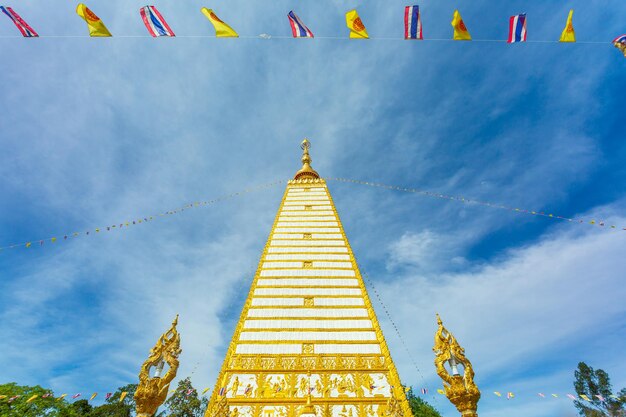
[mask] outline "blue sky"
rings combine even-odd
[[[623,123],[626,60],[608,42],[626,29],[626,5],[620,0],[552,2],[538,1],[427,1],[421,3],[425,38],[450,38],[452,11],[458,7],[474,39],[505,39],[509,15],[528,12],[528,40],[558,40],[570,7],[579,41],[607,41],[607,44],[408,42],[397,40],[348,41],[342,14],[356,6],[372,38],[401,38],[403,2],[299,1],[154,2],[177,35],[212,35],[212,28],[198,10],[209,6],[243,36],[274,35],[274,39],[146,38],[90,39],[71,2],[23,0],[11,6],[41,34],[79,37],[20,39],[7,16],[0,16],[2,93],[0,97],[0,246],[118,223],[292,176],[299,166],[299,141],[311,138],[313,165],[321,175],[402,185],[576,217],[595,218],[626,227],[626,150]],[[482,395],[480,416],[574,416],[576,411],[567,400],[540,400],[536,392],[571,393],[574,368],[580,360],[609,372],[616,388],[626,387],[624,284],[626,232],[570,224],[494,209],[332,181],[328,184],[363,273],[372,279],[410,351],[410,358],[374,296],[380,320],[403,381],[416,387],[438,388],[431,349],[438,311],[472,358]],[[282,185],[127,229],[36,248],[0,251],[0,381],[42,385],[64,392],[106,392],[134,380],[151,344],[179,312],[183,349],[180,377],[191,375],[195,386],[212,388],[283,192]],[[92,0],[86,4],[102,18],[114,35],[146,35],[137,10],[146,4],[135,0]],[[317,36],[347,39],[290,40],[286,13],[293,8]],[[428,397],[447,416],[457,415],[443,397]],[[516,400],[497,399],[491,391],[515,391]]]

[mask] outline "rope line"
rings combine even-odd
[[[262,40],[270,40],[274,39],[283,40],[290,39],[296,41],[302,41],[319,39],[322,40],[340,40],[351,41],[355,40],[345,36],[317,36],[314,38],[293,38],[293,36],[284,36],[280,35],[276,36],[269,34],[260,34],[255,36],[253,35],[239,36],[238,39],[242,39],[249,40],[253,39]],[[507,39],[473,39],[470,41],[459,41],[449,38],[426,38],[415,43],[428,42],[461,42],[470,43],[474,42],[485,43],[507,43]],[[45,35],[26,39],[47,39],[69,39],[73,38],[82,39],[88,39],[93,37],[87,35]],[[177,35],[173,37],[159,37],[172,39],[175,38],[192,39],[196,38],[203,39],[219,39],[214,35]],[[384,41],[416,41],[412,39],[406,39],[399,37],[372,37],[363,40]],[[102,37],[102,39],[110,39],[121,38],[123,39],[136,38],[154,39],[149,35],[115,35],[110,37]],[[600,45],[612,46],[611,41],[575,41],[567,44]],[[534,43],[561,44],[564,43],[557,40],[527,40],[522,43]],[[17,35],[1,35],[0,39],[24,38],[23,36]]]
[[[412,354],[404,340],[395,322],[392,318],[386,305],[383,301],[372,280],[367,273],[363,267],[361,263],[359,263],[355,255],[355,261],[362,275],[366,281],[373,291],[378,301],[389,321],[392,325],[411,362],[413,366],[416,370],[418,374],[422,381],[423,387],[428,389],[425,379]],[[438,402],[437,398],[433,394],[432,398],[437,402]]]
[[[192,208],[208,206],[223,201],[228,200],[241,195],[260,190],[269,188],[286,182],[286,180],[278,180],[273,182],[259,185],[251,188],[247,188],[241,191],[224,195],[208,201],[196,202],[187,204],[179,208],[147,216],[132,220],[101,227],[97,227],[87,231],[81,232],[75,232],[61,235],[63,240],[73,239],[78,237],[106,231],[112,231],[119,228],[128,227],[155,220],[161,217],[178,213]],[[20,247],[30,248],[34,243],[42,246],[47,242],[54,243],[61,238],[53,237],[24,242],[0,247],[0,251],[7,249],[12,249]]]
[[[520,213],[573,223],[582,224],[586,224],[615,230],[626,231],[626,227],[622,227],[608,224],[601,220],[578,218],[571,218],[557,215],[543,211],[538,211],[518,208],[510,206],[457,196],[446,195],[435,192],[417,189],[372,182],[342,178],[326,178],[326,180],[348,183],[352,183],[374,187],[405,192],[418,194],[440,199],[443,199],[461,202],[465,204],[473,204]]]

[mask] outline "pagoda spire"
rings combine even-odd
[[[312,160],[309,154],[309,149],[311,145],[308,139],[305,138],[301,143],[301,147],[303,150],[303,154],[301,160],[303,165],[301,169],[295,174],[294,178],[295,180],[302,179],[320,179],[319,175],[310,165]]]

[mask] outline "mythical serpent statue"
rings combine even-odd
[[[182,351],[180,348],[180,336],[176,328],[178,321],[178,314],[172,324],[171,328],[159,338],[156,344],[150,351],[149,357],[142,365],[139,375],[139,383],[134,396],[136,407],[137,417],[150,417],[154,415],[159,407],[165,400],[167,396],[170,383],[175,378],[179,364],[178,357]],[[165,364],[167,364],[169,368],[165,374],[161,378],[160,374]],[[156,367],[156,371],[154,376],[150,377],[150,371],[152,367]]]
[[[480,392],[474,381],[474,372],[470,361],[466,358],[464,349],[459,344],[453,335],[444,327],[439,315],[437,315],[438,327],[435,337],[435,343],[433,349],[436,356],[434,361],[438,375],[442,378],[445,395],[455,406],[462,416],[467,417],[477,417],[477,404],[480,398]],[[463,375],[458,374],[456,370],[457,365],[463,365]],[[452,374],[444,367],[447,362],[452,369]]]

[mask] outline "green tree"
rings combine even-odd
[[[65,400],[58,401],[52,396],[42,398],[43,395],[50,394],[50,390],[45,389],[40,386],[20,386],[15,383],[8,383],[6,384],[0,384],[0,396],[7,396],[0,400],[0,416],[5,417],[38,417],[42,416],[59,417],[63,416],[59,413],[66,408],[68,404]],[[38,395],[37,399],[30,402],[26,402],[34,395]]]
[[[406,393],[407,400],[411,408],[414,417],[442,417],[440,413],[432,406],[420,397],[416,396],[413,392],[412,386]]]
[[[205,397],[200,397],[197,391],[193,386],[189,377],[178,382],[178,385],[174,393],[164,404],[168,410],[167,417],[202,417],[208,405],[208,399]]]
[[[621,390],[615,399],[612,389],[609,376],[604,370],[600,369],[595,370],[584,362],[580,362],[575,373],[574,387],[578,396],[584,395],[590,399],[590,401],[584,401],[581,399],[575,400],[574,403],[581,416],[590,417],[626,417],[626,388]]]
[[[138,384],[129,384],[122,387],[118,388],[110,398],[106,399],[104,404],[94,408],[85,416],[89,417],[130,417],[134,415],[135,411],[135,407],[134,394]],[[123,392],[127,393],[123,400],[119,402]]]

